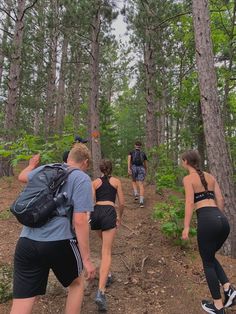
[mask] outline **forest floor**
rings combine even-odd
[[[164,202],[168,195],[167,191],[164,195],[155,194],[155,187],[151,185],[146,185],[146,197],[145,208],[139,208],[133,199],[130,180],[122,178],[126,201],[126,205],[122,224],[117,233],[112,256],[112,269],[115,279],[114,283],[107,290],[108,313],[116,314],[120,313],[129,314],[195,314],[206,313],[201,309],[200,300],[210,297],[203,273],[202,266],[197,250],[196,241],[192,241],[191,249],[184,250],[176,246],[161,233],[159,223],[152,219],[153,206],[158,202]],[[14,249],[21,227],[7,210],[11,203],[22,188],[21,184],[14,178],[1,178],[0,183],[0,293],[4,292],[5,287],[1,282],[6,282],[6,274],[4,270],[11,269]],[[66,289],[62,288],[51,273],[46,295],[38,299],[34,308],[33,314],[63,313],[66,296]],[[98,283],[98,277],[86,287],[82,314],[97,313],[97,309],[94,303],[94,299]],[[236,283],[236,260],[218,255],[219,259],[222,263],[229,277]],[[101,244],[99,240],[93,232],[91,232],[91,248],[93,260],[98,268]],[[8,314],[11,306],[11,300],[0,304],[0,314]],[[236,305],[226,313],[236,313]]]

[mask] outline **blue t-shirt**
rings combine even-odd
[[[71,205],[75,213],[85,212],[89,212],[93,211],[93,207],[92,186],[90,177],[85,173],[79,169],[70,173],[68,177],[67,181],[63,187],[62,186],[61,192],[66,192],[68,197],[66,204],[58,208],[60,215],[68,215],[67,217],[63,217],[57,216],[49,220],[46,224],[39,228],[32,228],[24,226],[21,233],[20,237],[25,237],[37,241],[56,241],[61,240],[70,239],[75,237],[75,233],[71,225],[70,215]],[[41,170],[44,166],[40,166],[28,174],[28,180],[32,178],[34,174]]]

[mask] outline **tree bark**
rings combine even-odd
[[[235,35],[236,17],[236,1],[234,1],[233,14],[231,21],[232,23],[231,29],[229,33],[229,48],[228,50],[229,54],[228,67],[227,69],[228,73],[225,79],[224,94],[224,101],[223,105],[224,107],[223,111],[224,113],[225,129],[227,130],[227,134],[231,137],[234,129],[234,127],[232,129],[232,123],[233,125],[234,125],[235,121],[232,122],[231,120],[230,107],[229,103],[230,83],[233,74],[232,70],[234,62],[234,39]]]
[[[9,28],[10,22],[10,16],[8,15],[6,15],[6,18],[4,22],[4,27],[2,36],[2,40],[0,48],[0,85],[1,87],[3,73],[4,65],[4,60],[6,56],[5,53],[5,47],[7,43],[7,36]],[[10,14],[10,4],[8,0],[7,2],[6,2],[8,6],[7,13]]]
[[[78,132],[78,130],[80,126],[80,109],[82,101],[81,83],[82,67],[81,57],[81,53],[78,48],[75,54],[76,62],[76,67],[75,80],[73,90],[74,90],[73,97],[73,106],[74,104],[73,111],[73,123],[75,132]]]
[[[59,80],[58,89],[58,101],[56,105],[56,130],[60,133],[62,133],[63,129],[63,125],[65,114],[65,86],[66,70],[67,56],[68,42],[68,38],[66,34],[64,36],[62,47],[61,63]]]
[[[48,75],[47,90],[46,103],[47,105],[45,113],[45,137],[47,138],[54,133],[55,127],[55,119],[56,97],[56,77],[57,55],[58,33],[57,25],[58,11],[58,5],[57,1],[53,0],[50,5],[52,5],[50,9],[52,14],[51,28],[50,32],[49,55]]]
[[[91,37],[91,46],[90,69],[91,76],[90,87],[89,104],[90,122],[90,133],[91,139],[90,143],[93,163],[93,167],[92,172],[94,177],[98,177],[100,174],[99,165],[101,158],[101,145],[99,133],[99,108],[98,110],[99,102],[99,44],[100,46],[99,40],[100,28],[101,24],[100,13],[100,6],[99,6],[93,18],[92,24]],[[96,134],[99,136],[94,136]]]
[[[146,147],[149,149],[155,147],[158,143],[158,137],[156,111],[157,111],[155,99],[155,94],[154,83],[156,79],[155,74],[154,48],[152,44],[151,33],[150,35],[150,30],[146,30],[146,41],[144,44],[144,55],[145,77],[145,92],[147,105],[146,110]]]
[[[19,90],[19,84],[21,68],[21,61],[22,45],[24,29],[24,20],[25,0],[18,0],[18,5],[17,9],[15,29],[14,34],[13,41],[12,46],[13,44],[13,51],[11,56],[11,60],[9,73],[8,90],[8,95],[6,105],[5,123],[4,125],[6,130],[8,130],[8,134],[6,136],[7,139],[11,139],[13,136],[13,132],[16,127],[17,102]]]
[[[225,201],[225,210],[231,226],[231,233],[224,247],[224,253],[236,258],[236,215],[235,206],[236,202],[235,189],[233,178],[233,169],[225,137],[219,101],[217,91],[217,83],[216,72],[214,66],[214,60],[211,37],[209,16],[208,1],[206,0],[193,0],[192,4],[196,51],[196,55],[198,75],[200,91],[201,106],[204,130],[206,142],[206,149],[208,157],[210,170],[217,180],[218,181],[223,193]]]

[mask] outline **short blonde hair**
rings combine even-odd
[[[77,163],[79,163],[87,159],[88,159],[89,162],[91,162],[91,155],[90,151],[87,147],[86,145],[79,143],[75,143],[77,144],[74,144],[72,149],[70,151],[68,157],[68,159],[70,159]]]

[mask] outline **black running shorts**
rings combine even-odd
[[[116,211],[114,207],[110,205],[95,205],[94,210],[90,215],[91,222],[90,220],[91,229],[94,230],[100,230],[104,231],[115,228],[116,226],[116,222],[117,216]]]
[[[75,239],[45,242],[37,241],[22,237],[18,241],[16,247],[14,259],[14,268],[13,291],[13,298],[27,298],[45,294],[48,280],[49,270],[52,269],[57,279],[64,287],[68,287],[76,278],[80,276],[83,269],[82,259]]]

